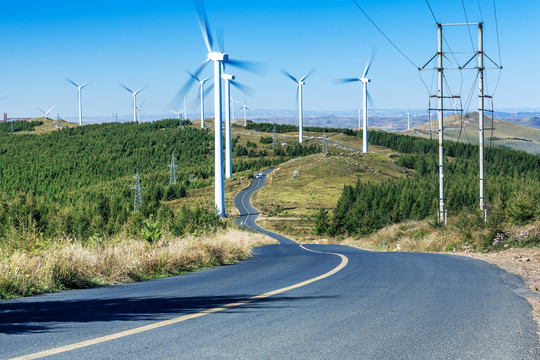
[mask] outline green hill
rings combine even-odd
[[[0,132],[0,243],[8,238],[49,237],[71,236],[81,239],[87,239],[94,236],[105,237],[124,232],[138,234],[146,218],[153,217],[167,230],[177,233],[184,231],[183,221],[195,221],[202,227],[203,215],[178,214],[171,202],[187,196],[193,191],[213,187],[213,136],[211,130],[201,130],[190,126],[178,127],[178,120],[170,119],[149,123],[102,124],[68,127],[55,131],[33,131],[47,123],[27,122],[17,125],[23,127],[12,137],[10,132]],[[260,144],[235,136],[233,140],[234,152],[233,167],[237,178],[292,158],[320,151],[317,147],[294,145],[272,149],[271,144]],[[142,211],[133,212],[133,178],[138,168],[141,177],[143,207]],[[169,166],[173,152],[178,166],[176,173],[177,185],[169,184]],[[213,217],[213,201],[198,205],[205,207],[204,213]],[[196,209],[198,202],[191,201],[188,207]],[[207,199],[214,199],[210,193]]]
[[[532,154],[540,154],[540,129],[533,128],[486,116],[485,117],[484,125],[485,129],[485,139],[484,141],[486,146],[494,146],[525,151]],[[472,144],[479,144],[479,135],[478,112],[462,115],[451,115],[444,118],[444,127],[447,128],[444,135],[446,140],[459,141]],[[431,127],[429,122],[415,127],[410,130],[402,132],[405,134],[429,138],[438,139],[438,121],[435,119],[431,121]]]
[[[438,202],[438,141],[380,131],[369,131],[370,153],[366,155],[342,149],[328,156],[316,155],[282,164],[269,178],[268,183],[254,198],[255,207],[262,209],[263,226],[277,231],[295,235],[301,240],[327,238],[339,239],[345,237],[362,238],[394,224],[420,221],[428,218],[434,225]],[[459,236],[457,241],[465,243],[475,237],[474,248],[485,249],[504,228],[531,223],[540,220],[540,211],[536,205],[540,202],[540,160],[538,156],[508,149],[486,148],[485,183],[485,198],[490,210],[487,224],[482,221],[483,216],[478,210],[478,146],[448,141],[446,145],[445,172],[445,193],[447,209],[452,223],[457,223]],[[349,135],[343,133],[338,135],[341,143],[361,148],[360,132]],[[429,245],[419,250],[436,249],[440,250],[455,243],[455,239],[438,245],[435,238]],[[538,243],[537,235],[532,241]]]

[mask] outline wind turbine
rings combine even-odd
[[[297,84],[297,97],[299,109],[299,142],[302,143],[303,141],[303,103],[302,88],[305,84],[304,80],[311,76],[315,70],[315,69],[310,70],[305,76],[298,80],[288,72],[282,68],[282,73],[293,81]]]
[[[211,78],[209,77],[205,78],[201,80],[197,75],[195,75],[190,72],[188,72],[192,79],[198,82],[199,84],[199,95],[201,102],[200,109],[201,107],[201,129],[204,129],[205,125],[204,120],[204,86],[206,82]]]
[[[235,104],[239,104],[242,102],[238,101],[235,101],[232,97],[231,95],[232,114],[232,121],[235,122]]]
[[[243,108],[244,118],[244,126],[248,126],[247,125],[246,110],[251,110],[247,107],[246,102],[245,100],[244,103],[241,108],[242,110]]]
[[[48,116],[50,112],[56,105],[53,105],[51,108],[46,111],[41,110],[41,109],[36,107],[36,109],[37,109],[45,115],[45,120],[48,119]]]
[[[120,84],[121,88],[122,87],[130,93],[132,94],[133,100],[133,121],[136,122],[137,122],[137,114],[136,97],[138,94],[139,93],[146,88],[146,86],[137,90],[138,91],[133,91],[121,83]]]
[[[372,64],[376,51],[374,48],[367,63],[361,78],[352,78],[340,79],[336,80],[337,83],[362,82],[363,86],[363,153],[368,153],[368,138],[367,134],[368,124],[368,106],[367,108],[368,99],[372,103],[371,98],[367,90],[367,84],[372,80],[366,77]]]
[[[177,115],[177,119],[180,120],[180,116],[182,113],[182,111],[178,112],[171,110],[170,112],[175,114]]]
[[[223,51],[223,41],[220,41],[221,49],[217,51],[212,50],[213,40],[205,10],[203,0],[194,0],[200,27],[205,44],[208,51],[207,58],[201,65],[193,75],[198,77],[208,63],[212,60],[214,67],[214,107],[215,129],[215,206],[217,214],[221,217],[225,217],[224,181],[223,176],[223,163],[222,132],[222,104],[221,81],[223,65],[227,64],[254,71],[258,68],[260,69],[260,64],[249,62],[229,59],[229,55]],[[192,85],[194,81],[188,81],[175,97],[183,96],[189,89]]]
[[[226,150],[225,159],[226,159],[225,170],[225,177],[228,178],[232,177],[232,173],[231,136],[231,119],[230,115],[231,101],[233,105],[233,114],[234,112],[234,101],[230,95],[230,86],[232,85],[244,93],[248,92],[252,93],[255,90],[245,85],[240,84],[236,81],[234,75],[224,73],[222,76],[223,80],[225,80],[225,98],[226,102],[225,109],[226,135],[226,142],[225,146]],[[245,109],[244,112],[244,123],[245,121]]]
[[[79,116],[79,125],[82,125],[82,101],[81,90],[90,83],[88,82],[87,82],[81,85],[76,84],[75,82],[68,78],[66,78],[66,80],[75,86],[78,90],[78,96]]]
[[[407,130],[410,130],[410,113],[408,108],[407,113]]]
[[[136,107],[136,108],[138,112],[138,123],[140,124],[142,119],[141,118],[141,110],[144,103],[144,100],[140,105]]]

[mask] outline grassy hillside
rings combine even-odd
[[[485,146],[491,146],[489,145],[524,151],[534,154],[540,154],[540,129],[537,129],[485,116],[485,135]],[[453,115],[445,117],[444,122],[445,128],[459,130],[448,130],[444,132],[445,140],[458,141],[473,144],[479,144],[479,134],[478,113],[463,114],[463,116]],[[435,119],[431,121],[431,133],[430,131],[430,122],[415,127],[408,131],[402,132],[405,134],[429,138],[438,139],[438,121]]]
[[[407,250],[451,250],[457,246],[468,246],[480,249],[490,247],[497,236],[505,238],[510,243],[539,244],[538,231],[529,231],[540,218],[540,211],[536,205],[540,199],[540,157],[514,151],[494,148],[486,150],[486,201],[490,210],[489,223],[484,223],[478,211],[478,147],[471,145],[447,142],[447,157],[445,161],[445,194],[452,230],[448,233],[439,231],[435,220],[438,192],[437,142],[404,135],[374,131],[370,133],[370,153],[366,155],[340,148],[339,153],[326,156],[318,154],[305,158],[292,160],[282,165],[268,177],[268,185],[255,195],[254,205],[262,211],[261,226],[295,236],[301,241],[320,241],[325,238],[334,241],[348,237],[350,243],[361,243],[365,240],[377,248],[386,248],[384,236],[390,236],[394,244],[400,243],[400,237],[407,237]],[[339,143],[361,148],[361,140],[357,137],[338,132]],[[383,231],[387,225],[393,230]]]
[[[377,183],[389,179],[395,179],[414,176],[414,172],[407,169],[397,164],[395,159],[398,153],[387,148],[374,145],[370,147],[370,153],[366,155],[356,151],[329,142],[328,149],[328,155],[316,154],[303,158],[293,159],[279,166],[268,177],[267,185],[254,195],[252,202],[256,208],[261,210],[261,223],[263,227],[279,232],[284,232],[303,241],[316,238],[313,233],[314,219],[317,213],[321,209],[331,210],[335,208],[345,185],[354,185],[358,180],[368,183]],[[327,133],[328,138],[351,147],[362,148],[362,139],[357,136],[352,136],[341,133]],[[320,136],[320,133],[312,132],[307,136]]]

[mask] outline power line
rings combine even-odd
[[[462,5],[465,17],[466,22],[467,24],[469,23],[468,16],[466,10],[465,3],[464,5],[464,0],[461,0]],[[470,37],[471,45],[474,53],[474,43],[473,41],[471,32],[470,27],[471,26],[467,25],[467,29],[469,34],[469,39]]]
[[[498,87],[500,80],[502,69],[502,62],[501,51],[499,34],[498,21],[496,6],[496,4],[495,0],[493,0],[494,13],[495,19],[496,34],[498,50],[499,58],[499,64],[498,64],[500,67],[497,82],[493,91],[492,96],[495,92]]]
[[[382,31],[368,15],[360,6],[355,0],[352,0],[353,2],[360,10],[372,24],[386,39],[402,56],[416,68],[418,68],[418,66],[408,57],[404,54],[404,52],[399,49],[395,43],[391,41],[389,37]]]
[[[435,24],[439,24],[439,23],[436,18],[434,13],[430,5],[428,0],[426,0],[426,3],[432,15],[434,20],[437,23]]]

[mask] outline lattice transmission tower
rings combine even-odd
[[[134,190],[134,212],[138,211],[137,210],[137,203],[139,204],[139,208],[142,209],[143,206],[142,201],[142,190],[146,189],[144,188],[146,187],[141,186],[139,174],[139,170],[137,168],[136,173],[135,177],[134,175],[135,181],[135,185],[130,189]]]
[[[169,165],[170,169],[170,184],[174,184],[175,185],[177,181],[176,176],[176,167],[178,167],[179,166],[175,164],[175,160],[174,153],[172,153],[171,156],[171,164]]]

